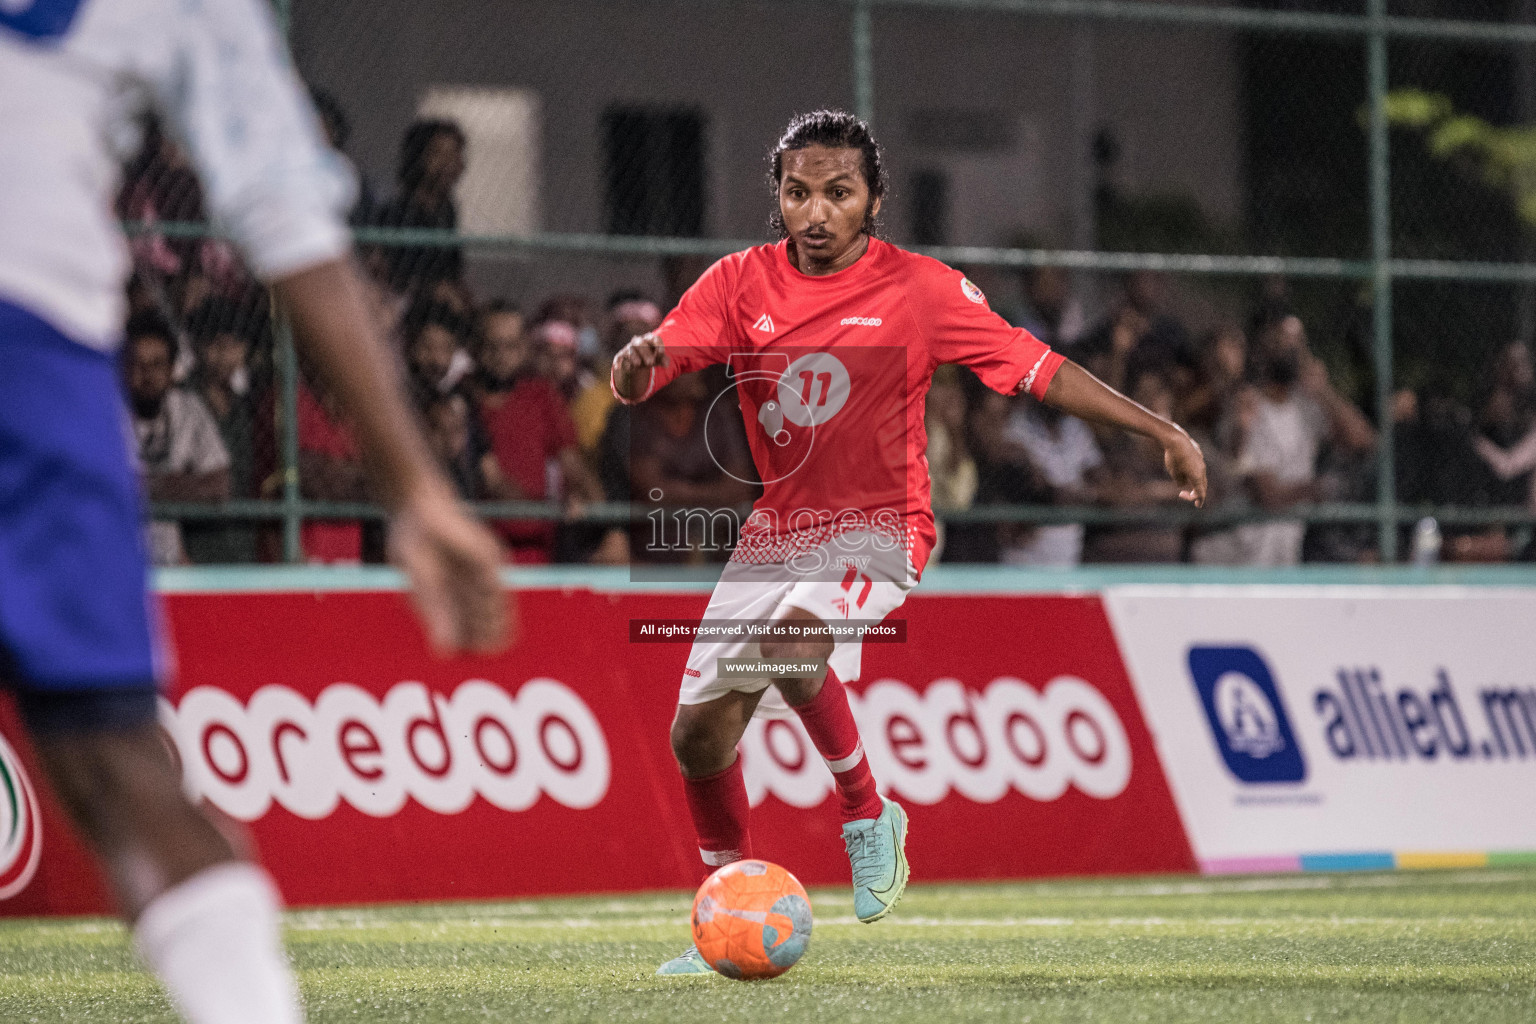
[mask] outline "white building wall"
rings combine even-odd
[[[739,238],[763,238],[768,207],[763,155],[793,113],[818,106],[852,106],[848,8],[831,4],[698,2],[694,0],[454,0],[432,4],[396,0],[295,0],[295,47],[302,72],[338,97],[355,127],[349,150],[383,196],[391,192],[397,139],[431,85],[534,89],[543,112],[539,220],[545,231],[599,231],[602,226],[601,114],[609,103],[689,105],[705,111],[708,167],[707,234]],[[886,221],[893,241],[905,240],[910,217],[902,195],[916,170],[938,167],[950,172],[952,244],[1005,245],[1025,232],[1043,244],[1066,245],[1070,239],[1073,181],[1067,147],[1086,134],[1071,124],[1070,23],[1063,20],[975,13],[878,10],[874,20],[876,122],[896,188]],[[1185,193],[1221,223],[1236,221],[1242,205],[1237,38],[1224,32],[1101,23],[1093,28],[1095,110],[1124,147],[1118,182],[1131,192]],[[616,283],[661,288],[653,262],[560,258],[476,261],[476,279],[490,288],[530,293],[565,283],[599,295]],[[995,112],[1012,119],[1014,148],[988,152],[939,151],[910,136],[912,114],[937,109]]]

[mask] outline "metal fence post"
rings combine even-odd
[[[1388,86],[1388,57],[1386,29],[1387,0],[1368,0],[1367,62],[1369,115],[1369,176],[1373,302],[1373,349],[1376,386],[1375,401],[1378,427],[1377,496],[1380,558],[1385,562],[1394,562],[1397,556],[1395,469],[1391,408],[1393,390],[1392,297],[1389,136],[1385,108]]]
[[[301,529],[301,498],[298,459],[297,397],[298,393],[298,365],[291,323],[276,307],[273,296],[273,312],[275,369],[278,387],[274,413],[278,420],[278,461],[282,486],[282,556],[285,563],[297,563],[302,560]],[[273,0],[275,16],[280,33],[291,52],[293,0]]]
[[[870,5],[866,0],[857,0],[853,7],[851,27],[852,39],[852,70],[855,113],[867,123],[873,124],[874,114],[874,75],[872,41],[872,17]]]
[[[298,460],[299,444],[297,417],[298,367],[292,327],[286,316],[274,310],[275,368],[278,386],[275,413],[278,420],[278,461],[282,486],[283,560],[288,563],[302,562],[301,529],[301,498]]]

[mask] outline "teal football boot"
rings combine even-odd
[[[716,974],[699,952],[696,946],[691,945],[681,955],[665,963],[655,972],[657,976],[686,976],[711,975]]]
[[[909,877],[909,865],[904,850],[908,829],[908,820],[904,809],[893,800],[882,797],[883,809],[878,818],[856,820],[843,825],[843,835],[852,870],[855,913],[860,922],[871,923],[888,915],[904,893]]]

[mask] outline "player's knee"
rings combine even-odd
[[[681,707],[671,727],[670,740],[674,756],[686,776],[695,777],[714,773],[729,765],[719,763],[723,757],[727,757],[734,747],[710,719],[690,714]]]

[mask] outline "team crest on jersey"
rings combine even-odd
[[[977,304],[983,304],[985,301],[985,296],[981,289],[967,278],[963,277],[961,283],[961,289],[966,298],[970,301]]]
[[[14,31],[22,35],[38,41],[52,41],[65,36],[76,17],[84,0],[0,0],[0,26]]]
[[[36,873],[41,851],[40,813],[36,793],[14,749],[0,736],[0,900],[8,899],[24,889]]]

